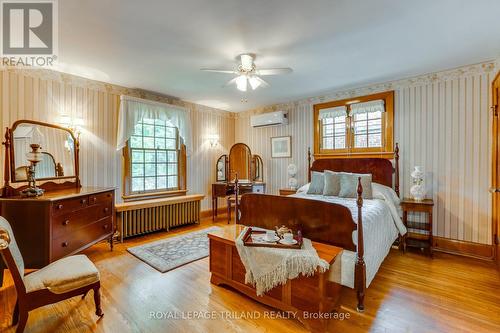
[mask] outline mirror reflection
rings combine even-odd
[[[36,124],[28,123],[20,123],[15,127],[12,137],[12,148],[13,154],[11,163],[13,163],[14,168],[14,181],[27,181],[27,170],[30,163],[27,158],[27,154],[32,151],[30,144],[40,144],[41,160],[36,166],[36,179],[50,179],[64,177],[75,177],[75,143],[71,133],[63,129]]]
[[[219,157],[219,158],[216,165],[217,169],[217,174],[216,181],[225,181],[227,180],[226,173],[227,155],[223,155]]]
[[[263,165],[262,158],[258,155],[254,155],[252,156],[253,160],[253,181],[258,182],[262,182],[263,180]]]

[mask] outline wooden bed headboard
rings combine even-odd
[[[399,196],[399,147],[396,142],[395,153],[395,166],[393,167],[392,163],[389,159],[383,158],[333,158],[317,159],[311,164],[310,150],[308,151],[309,169],[309,182],[311,179],[311,171],[323,172],[324,170],[328,170],[340,172],[345,172],[365,174],[372,174],[372,181],[394,188],[394,189]],[[395,174],[394,181],[393,180],[393,174]]]

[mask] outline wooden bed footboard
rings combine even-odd
[[[296,231],[300,229],[304,237],[308,238],[314,241],[328,244],[340,247],[346,250],[357,252],[357,259],[355,265],[355,280],[354,284],[358,298],[357,310],[361,312],[364,310],[364,298],[366,286],[366,268],[364,260],[364,249],[362,219],[362,204],[363,206],[361,179],[359,177],[357,190],[358,220],[356,225],[349,209],[343,205],[316,200],[282,196],[249,193],[242,196],[239,208],[241,215],[238,223],[245,225],[259,227],[273,230],[277,226],[285,225]],[[352,233],[357,230],[358,247],[352,241]]]
[[[291,197],[249,193],[242,195],[240,206],[241,215],[239,223],[244,225],[253,226],[274,230],[276,226],[285,225],[295,231],[301,229],[303,236],[315,241],[341,247],[347,250],[356,251],[356,247],[352,239],[352,234],[356,229],[356,225],[353,220],[350,210],[346,207],[341,205],[315,200]]]

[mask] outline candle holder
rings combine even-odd
[[[36,164],[42,160],[41,153],[39,152],[40,146],[39,144],[30,144],[32,151],[26,154],[27,160],[31,163],[27,170],[28,188],[24,189],[20,194],[24,197],[37,197],[43,195],[44,190],[36,186]]]

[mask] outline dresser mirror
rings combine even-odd
[[[58,126],[34,121],[22,120],[14,124],[11,131],[11,154],[10,158],[11,168],[11,182],[23,182],[27,180],[27,175],[26,171],[30,163],[27,158],[27,154],[31,151],[31,144],[40,144],[41,160],[36,166],[36,180],[44,180],[76,177],[76,140],[72,132],[68,129]]]
[[[238,193],[241,195],[245,193],[265,193],[266,184],[263,181],[263,163],[262,158],[258,155],[252,155],[250,148],[245,143],[237,143],[231,147],[228,155],[223,155],[218,158],[216,166],[216,182],[212,184],[212,217],[214,221],[218,213],[218,198],[226,197],[235,193],[235,175],[238,174]]]
[[[251,165],[252,163],[252,155],[249,147],[245,144],[241,143],[237,143],[231,147],[229,155],[229,177],[230,181],[234,181],[236,174],[238,175],[238,178],[241,183],[248,183],[252,181]]]
[[[219,182],[223,182],[227,181],[227,168],[228,160],[227,155],[223,155],[218,158],[216,165],[217,172],[216,175],[216,181]]]
[[[258,155],[253,155],[252,158],[252,180],[255,182],[263,182],[263,163],[262,158]]]

